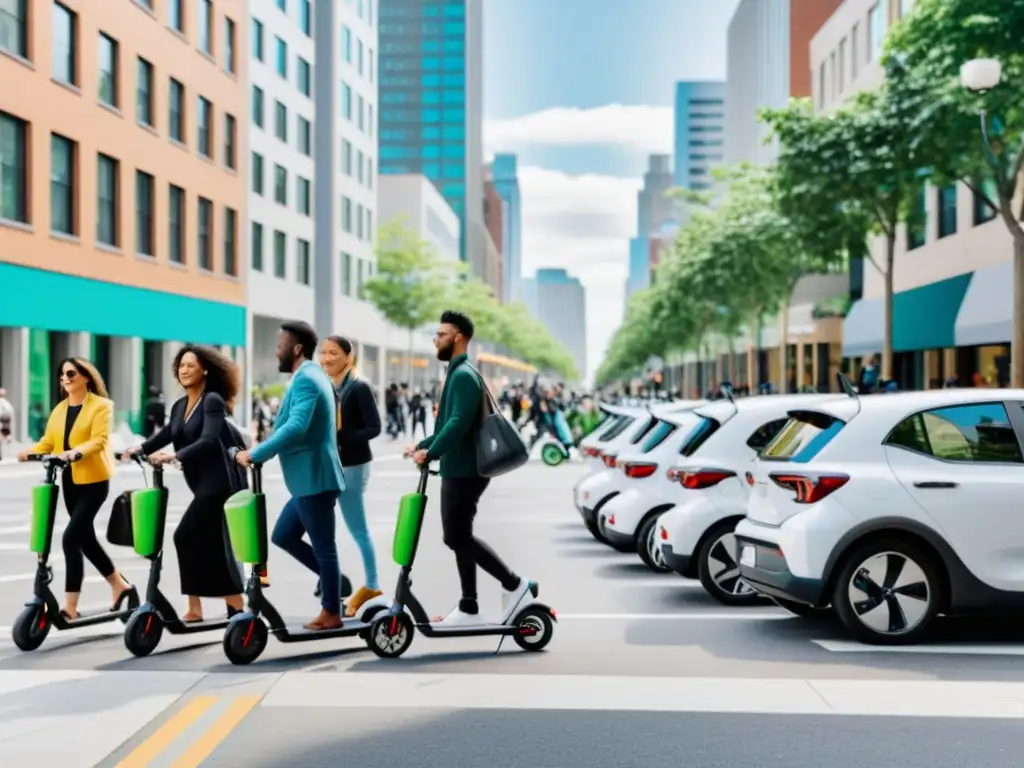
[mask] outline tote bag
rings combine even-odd
[[[481,419],[476,448],[478,474],[483,477],[492,478],[505,474],[522,466],[529,460],[529,450],[516,429],[501,412],[490,391],[479,372],[473,368],[482,386]]]

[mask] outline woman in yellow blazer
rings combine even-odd
[[[113,402],[109,400],[102,377],[92,364],[82,358],[68,358],[60,364],[60,381],[64,397],[51,413],[42,439],[32,448],[21,453],[18,458],[24,462],[30,454],[54,454],[72,463],[64,472],[61,482],[65,503],[70,519],[62,538],[66,569],[66,600],[62,613],[69,619],[78,618],[78,604],[84,576],[84,555],[111,585],[114,610],[118,610],[132,586],[117,570],[97,539],[94,526],[96,517],[107,498],[114,465],[108,442],[113,420]]]

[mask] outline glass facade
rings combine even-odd
[[[379,5],[380,38],[379,77],[380,110],[379,172],[383,174],[420,173],[432,180],[462,222],[462,255],[465,260],[465,226],[467,171],[466,133],[467,129],[466,99],[466,0],[402,0]]]

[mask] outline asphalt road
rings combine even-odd
[[[540,582],[541,597],[559,613],[553,642],[542,654],[524,654],[510,642],[499,654],[492,639],[431,640],[420,635],[402,660],[379,661],[356,638],[287,646],[274,642],[250,667],[234,667],[223,657],[220,634],[167,636],[152,656],[136,660],[125,650],[118,626],[51,634],[40,650],[22,654],[9,642],[10,626],[0,626],[0,765],[60,764],[66,768],[230,766],[482,767],[695,765],[701,768],[903,766],[953,768],[1019,765],[1024,748],[1024,629],[1007,621],[942,622],[930,644],[905,651],[869,649],[849,642],[833,621],[793,618],[771,605],[736,610],[716,605],[694,582],[647,573],[637,557],[615,553],[590,539],[572,506],[570,490],[581,469],[574,465],[553,469],[534,464],[491,484],[476,529],[521,573]],[[0,625],[11,623],[31,591],[34,558],[27,550],[27,498],[39,468],[0,466]],[[415,472],[383,444],[367,498],[385,588],[390,590],[398,571],[388,556],[397,500],[416,485]],[[416,566],[415,589],[431,613],[446,613],[458,596],[453,557],[441,544],[436,505],[432,500]],[[281,552],[273,551],[269,597],[289,617],[306,621],[317,612],[313,578]],[[342,566],[358,586],[363,574],[355,547],[339,523]],[[147,565],[127,550],[110,548],[116,562],[142,589]],[[95,577],[86,584],[83,605],[100,607],[109,601],[108,588]],[[179,477],[171,475],[171,522],[179,517],[189,497]],[[280,476],[271,466],[266,483],[272,511],[286,500]],[[114,490],[139,486],[139,471],[128,467],[118,474]],[[497,607],[498,588],[481,575],[483,608]],[[171,596],[177,592],[176,566],[170,556],[163,583]],[[211,617],[222,609],[212,600],[205,609]]]

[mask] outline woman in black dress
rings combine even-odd
[[[227,455],[227,449],[235,445],[236,439],[226,419],[240,390],[240,372],[232,361],[213,348],[187,345],[174,357],[173,372],[187,394],[173,404],[168,423],[141,446],[128,452],[128,456],[141,451],[154,466],[178,460],[193,497],[173,536],[178,558],[182,593],[188,597],[188,609],[182,620],[188,622],[203,621],[202,597],[224,598],[230,616],[243,608],[241,575],[230,544],[223,505],[230,495],[246,485],[245,475]],[[156,452],[173,443],[175,454]]]

